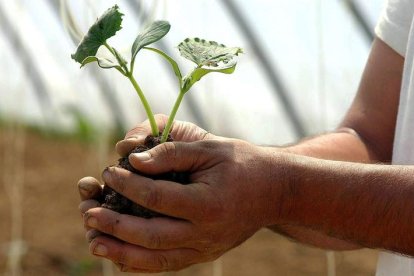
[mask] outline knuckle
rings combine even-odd
[[[200,157],[201,156],[213,156],[216,158],[222,158],[223,154],[227,151],[227,147],[225,146],[225,142],[220,142],[213,140],[202,140],[193,144],[199,152]]]
[[[209,151],[211,150],[215,150],[219,148],[219,146],[222,147],[226,143],[222,141],[219,142],[215,140],[204,140],[199,142],[202,148]],[[221,147],[220,150],[222,150]]]
[[[156,189],[156,185],[149,185],[146,192],[143,195],[143,205],[148,208],[151,209],[155,209],[162,204],[162,197],[161,193],[157,187]]]
[[[156,232],[149,232],[148,234],[147,232],[148,238],[148,244],[147,246],[152,249],[160,249],[161,247],[162,241],[161,236]]]
[[[126,247],[124,242],[120,249],[117,253],[114,259],[114,262],[123,266],[123,267],[127,267],[127,252]]]
[[[173,268],[170,267],[170,263],[168,259],[165,255],[161,253],[156,253],[158,254],[154,254],[154,259],[153,261],[156,267],[157,266],[159,269],[164,270],[168,270]]]
[[[168,120],[168,116],[164,114],[158,113],[154,115],[155,119],[158,120],[163,121],[161,122],[166,122]]]
[[[162,155],[162,158],[168,162],[175,162],[176,158],[176,147],[174,143],[170,142],[166,142],[154,148],[155,152],[160,155]]]
[[[147,120],[142,123],[134,127],[130,130],[129,130],[125,136],[125,138],[133,137],[137,135],[142,134],[146,135],[150,133],[149,125],[149,121]]]

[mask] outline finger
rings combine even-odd
[[[94,199],[99,198],[102,192],[102,188],[98,180],[92,177],[88,176],[81,179],[78,183],[78,190],[82,201],[83,200]]]
[[[82,201],[79,205],[79,209],[83,218],[85,217],[85,213],[90,209],[95,208],[100,206],[100,204],[98,201],[94,200],[90,199],[92,200],[86,200]],[[87,231],[91,229],[86,225],[84,223],[84,227]]]
[[[175,141],[188,142],[193,142],[203,140],[215,139],[215,136],[207,131],[190,122],[175,121],[174,124],[174,128],[172,128],[171,132],[170,132]]]
[[[85,237],[88,242],[88,243],[93,242],[91,241],[97,237],[97,236],[102,235],[102,233],[94,229],[91,229],[86,232]]]
[[[213,194],[208,185],[197,183],[183,185],[173,182],[161,180],[155,180],[141,176],[120,168],[114,167],[109,167],[104,172],[102,177],[107,185],[126,197],[138,204],[151,210],[170,216],[184,219],[192,221],[196,221],[211,214],[222,211],[220,207],[214,204],[216,201]]]
[[[121,264],[115,264],[118,268],[120,272],[138,273],[148,273],[146,274],[153,273],[160,273],[164,271],[159,270],[153,270],[143,269],[131,268]]]
[[[186,248],[192,248],[202,250],[205,246],[207,238],[203,238],[204,233],[199,233],[193,224],[187,221],[164,217],[159,217],[148,219],[127,215],[121,214],[105,208],[96,208],[88,211],[85,217],[85,225],[98,231],[115,237],[123,241],[150,249],[163,249]]]
[[[126,134],[125,139],[118,142],[115,147],[117,152],[120,156],[126,156],[130,152],[138,145],[143,144],[147,136],[152,134],[151,126],[148,119],[132,129]],[[155,114],[155,120],[158,127],[161,131],[163,129],[168,119],[167,115],[159,114]]]
[[[137,146],[141,144],[144,144],[144,141],[146,136],[133,136],[135,137],[130,137],[123,140],[117,142],[115,146],[116,152],[122,157],[126,156]]]
[[[81,213],[82,214],[86,213],[89,209],[95,208],[100,206],[100,203],[98,201],[90,199],[91,200],[86,200],[82,201],[79,205],[79,209]]]
[[[211,161],[213,161],[211,157],[211,152],[216,150],[215,146],[215,141],[205,141],[203,142],[186,143],[176,142],[170,142],[164,143],[144,152],[138,153],[134,153],[129,156],[129,160],[132,166],[138,170],[148,174],[158,174],[172,171],[181,172],[190,172],[205,168],[206,166],[211,167]]]
[[[198,141],[202,140],[219,139],[221,138],[212,134],[192,123],[179,121],[174,121],[170,131],[171,136],[175,141],[190,142]],[[130,152],[138,145],[144,143],[145,139],[148,135],[152,134],[151,128],[148,120],[147,120],[128,132],[124,140],[119,141],[116,146],[116,150],[120,156],[126,156]],[[166,115],[158,114],[154,117],[160,131],[162,131],[164,128],[168,119]]]
[[[146,136],[152,133],[152,131],[149,120],[148,119],[146,120],[129,131],[127,133],[125,137],[126,139],[130,137],[136,137],[144,135]],[[154,119],[160,131],[162,131],[166,124],[168,120],[168,116],[163,114],[156,114],[155,116],[154,114]]]
[[[122,265],[123,270],[129,269],[149,271],[150,272],[156,272],[177,270],[182,269],[201,259],[201,253],[195,250],[183,248],[167,250],[152,250],[123,242],[107,236],[97,236],[90,244],[90,252],[95,255],[109,259],[115,263]]]
[[[132,268],[127,266],[123,264],[118,263],[114,263],[114,265],[118,268],[120,272],[138,273],[160,273],[164,271],[158,270],[150,270],[146,269]]]

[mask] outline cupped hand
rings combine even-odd
[[[212,139],[219,139],[219,137],[212,134],[199,127],[192,123],[181,121],[174,121],[170,134],[174,137],[175,141],[189,142]],[[125,156],[136,146],[143,143],[146,137],[151,134],[151,128],[148,120],[146,120],[129,131],[123,140],[119,141],[116,145],[116,150],[120,156]],[[92,177],[84,177],[78,183],[78,189],[82,201],[79,207],[82,214],[88,210],[91,206],[93,207],[100,206],[96,200],[102,192],[102,187],[96,179]],[[158,127],[162,130],[165,126],[169,117],[162,114],[158,114],[154,116]]]
[[[275,223],[278,207],[279,190],[267,179],[277,173],[270,164],[273,157],[262,148],[243,141],[225,138],[218,140],[212,140],[187,143],[177,142],[166,142],[144,153],[129,155],[130,163],[139,170],[149,174],[155,174],[171,171],[188,171],[191,175],[192,184],[184,185],[163,180],[155,180],[137,175],[121,168],[111,167],[104,171],[103,179],[107,185],[139,204],[168,216],[147,219],[120,214],[104,208],[91,208],[84,214],[85,224],[88,228],[107,234],[94,237],[90,245],[90,250],[93,254],[110,259],[120,267],[122,271],[137,272],[156,272],[182,269],[192,264],[214,260],[232,248],[242,243],[262,227]]]
[[[202,140],[219,139],[219,137],[212,134],[192,123],[183,121],[174,121],[171,129],[170,133],[174,140],[174,141],[189,142],[199,141]],[[150,124],[148,120],[147,120],[132,129],[128,132],[123,140],[119,141],[116,145],[116,150],[120,156],[126,156],[132,149],[138,145],[143,143],[146,137],[151,134],[151,129]],[[161,131],[163,130],[168,120],[168,116],[161,114],[155,115],[155,120],[158,126]]]
[[[81,200],[79,207],[81,214],[84,215],[89,209],[101,206],[97,200],[102,192],[102,186],[97,179],[88,176],[81,179],[78,183],[78,189]],[[174,121],[171,131],[171,135],[173,136],[175,141],[191,142],[194,141],[210,139],[217,139],[219,138],[192,123],[180,121]],[[146,136],[151,134],[151,129],[148,119],[132,129],[126,134],[125,138],[117,143],[116,148],[117,151],[120,156],[125,156],[136,146],[143,143]],[[161,130],[164,128],[168,119],[168,116],[162,114],[158,114],[154,116],[157,124]],[[85,227],[88,231],[86,235],[88,241],[91,241],[95,237],[101,233],[93,230],[86,226]]]

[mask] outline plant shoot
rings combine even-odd
[[[179,92],[177,98],[169,116],[167,123],[162,133],[161,143],[166,141],[176,114],[184,96],[196,82],[206,75],[211,72],[216,72],[230,74],[234,72],[236,65],[235,56],[242,54],[242,49],[238,47],[227,47],[216,42],[198,38],[187,38],[178,45],[178,50],[183,57],[195,63],[195,68],[187,74],[183,76],[177,62],[161,50],[147,46],[161,40],[169,31],[171,26],[167,21],[155,21],[150,24],[136,37],[131,47],[131,59],[128,63],[116,49],[109,45],[107,40],[115,35],[121,28],[123,14],[119,11],[119,7],[116,5],[109,9],[91,26],[79,45],[75,53],[71,55],[73,59],[81,64],[81,67],[93,62],[97,62],[98,66],[104,69],[115,69],[129,80],[137,93],[145,110],[151,126],[152,134],[155,138],[161,134],[155,121],[153,113],[145,95],[133,75],[136,56],[143,49],[149,51],[155,52],[168,61],[178,80]],[[113,57],[110,58],[96,56],[100,47],[105,47]]]

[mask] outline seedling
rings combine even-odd
[[[187,38],[178,45],[178,49],[181,55],[187,59],[195,63],[196,67],[191,71],[187,75],[183,76],[177,62],[161,50],[147,46],[164,37],[170,31],[170,24],[166,21],[154,21],[137,36],[131,47],[131,58],[128,64],[125,58],[121,56],[120,52],[108,44],[107,40],[115,35],[121,28],[123,14],[119,11],[119,7],[115,5],[104,13],[91,27],[80,43],[76,51],[72,56],[74,60],[80,63],[82,67],[89,63],[96,62],[102,69],[115,69],[124,76],[129,79],[138,95],[145,110],[151,126],[152,135],[156,137],[160,135],[152,110],[142,90],[138,84],[133,74],[137,54],[143,49],[154,52],[158,54],[169,62],[177,78],[179,91],[178,95],[162,134],[160,141],[162,143],[166,141],[172,126],[174,119],[184,96],[196,82],[209,73],[214,72],[229,74],[234,72],[236,65],[235,56],[242,53],[242,49],[238,47],[227,47],[216,42],[197,38]],[[103,46],[111,53],[112,58],[101,57],[97,56],[98,49]]]
[[[177,46],[181,55],[195,63],[195,68],[183,77],[177,62],[161,50],[147,46],[164,37],[170,31],[170,24],[166,21],[154,21],[137,36],[131,47],[131,58],[129,62],[114,48],[108,44],[107,40],[115,35],[121,28],[123,15],[116,4],[104,13],[90,28],[78,47],[72,58],[83,66],[96,61],[98,66],[105,69],[115,69],[131,82],[141,101],[150,123],[152,136],[148,136],[143,145],[138,146],[131,152],[142,152],[160,143],[173,140],[169,134],[176,114],[184,96],[196,82],[209,73],[214,72],[229,74],[234,72],[236,65],[235,56],[242,53],[242,49],[237,47],[227,47],[216,42],[197,38],[187,38]],[[177,98],[161,135],[150,106],[142,90],[133,75],[136,57],[142,49],[156,53],[168,61],[177,78],[179,91]],[[101,201],[101,206],[122,213],[148,218],[163,215],[147,209],[129,200],[106,185],[104,185]],[[160,175],[151,175],[152,178],[174,181],[183,184],[189,184],[188,174],[184,172],[171,172]],[[121,157],[118,166],[136,173],[141,174],[141,172],[137,171],[129,164],[128,157]],[[104,47],[109,51],[111,58],[96,56],[100,47]]]

